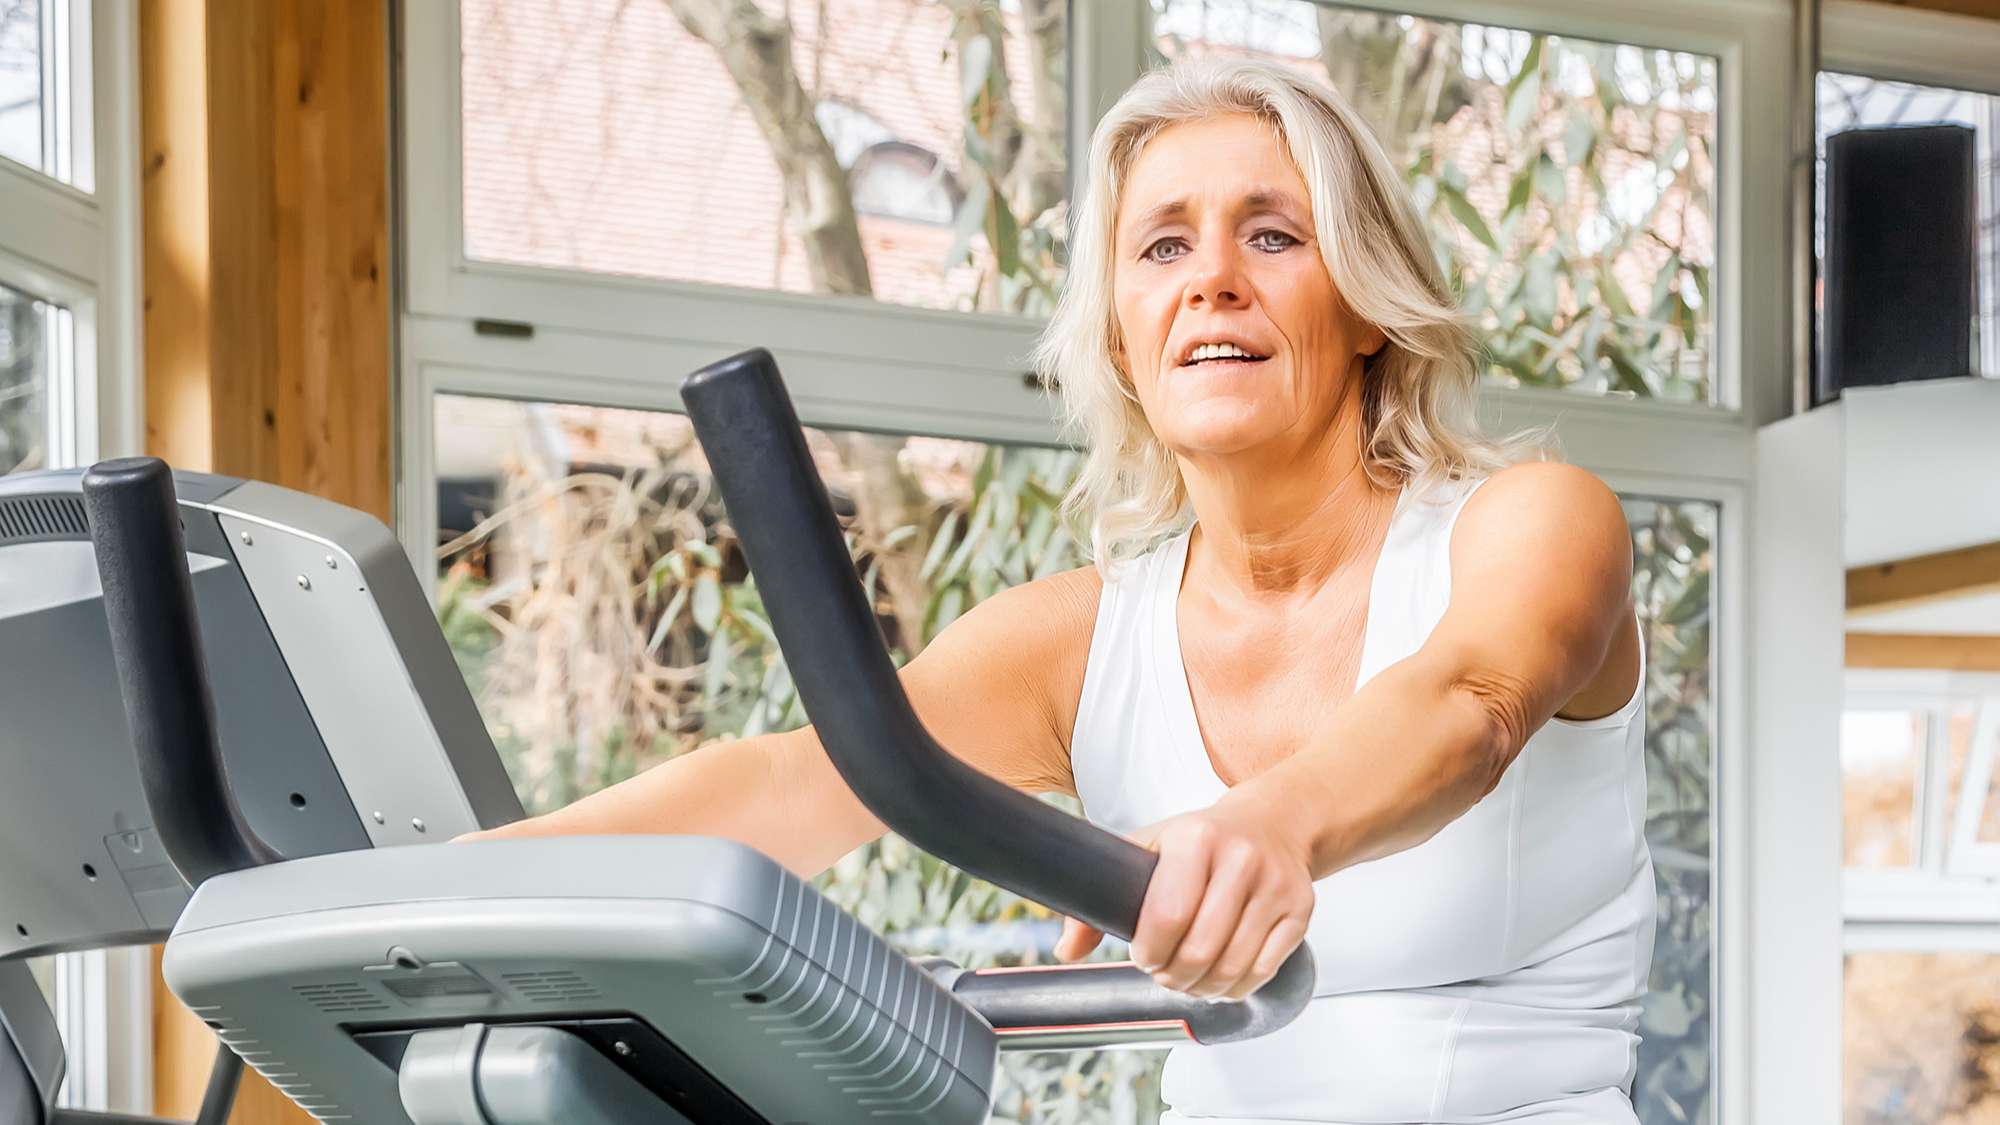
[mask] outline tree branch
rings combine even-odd
[[[793,30],[788,20],[763,12],[752,0],[666,0],[687,31],[711,45],[739,89],[781,173],[788,215],[803,240],[815,291],[828,293],[872,296],[872,286],[845,172],[816,120],[813,100],[802,86],[792,58]]]

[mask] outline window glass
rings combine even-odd
[[[1646,664],[1647,837],[1658,885],[1657,930],[1632,1095],[1639,1119],[1647,1125],[1714,1120],[1714,814],[1713,773],[1715,750],[1714,625],[1718,506],[1704,501],[1628,496],[1623,499],[1634,551],[1634,599],[1644,627]]]
[[[0,0],[0,156],[88,191],[92,188],[87,147],[80,152],[76,130],[78,112],[71,91],[80,78],[72,72],[71,0]]]
[[[687,420],[679,415],[447,396],[437,399],[440,618],[525,801],[534,810],[556,807],[709,740],[795,727],[805,721]],[[1628,497],[1636,562],[1635,595],[1647,629],[1648,831],[1659,881],[1659,923],[1637,1091],[1647,1123],[1694,1120],[1712,1112],[1712,595],[1717,508],[1704,502]],[[970,606],[1004,587],[1082,564],[1056,508],[1079,463],[1073,451],[832,430],[808,430],[808,440],[898,660],[905,659]],[[1047,960],[1060,925],[1047,911],[972,880],[892,837],[850,855],[818,881],[821,890],[905,949],[986,964]],[[1005,1121],[1157,1122],[1157,1052],[1003,1055],[1007,1079],[996,1111]]]
[[[44,91],[46,56],[43,40],[42,0],[0,0],[0,156],[39,170],[43,168],[45,140]]]
[[[1852,952],[1845,958],[1845,1119],[1851,1123],[1934,1122],[1964,1125],[2000,1119],[2000,955],[1978,952],[1895,952]]]
[[[1976,372],[2000,378],[2000,271],[2000,96],[1971,91],[1923,86],[1835,72],[1822,72],[1817,79],[1818,160],[1816,169],[1815,250],[1824,256],[1825,140],[1832,134],[1855,128],[1957,123],[1974,131],[1977,230],[1978,246],[1975,258],[1977,292],[1973,347]]]
[[[792,292],[867,295],[903,306],[1045,314],[1060,283],[1067,162],[1067,0],[826,0],[811,4],[708,5],[610,0],[461,0],[464,233],[466,255],[481,260]]]
[[[66,311],[0,284],[0,473],[45,467],[49,461],[51,384],[57,357],[64,353],[69,321]]]
[[[1206,54],[1253,55],[1277,60],[1341,90],[1369,124],[1404,175],[1431,233],[1435,251],[1485,340],[1487,379],[1501,385],[1549,387],[1686,402],[1715,401],[1715,159],[1719,84],[1713,57],[1296,0],[1153,0],[1155,46],[1168,58]]]
[[[1928,736],[1928,714],[1920,710],[1849,710],[1842,715],[1840,752],[1843,778],[1844,865],[1850,868],[1898,868],[1914,866],[1918,859],[1917,794],[1924,763]]]

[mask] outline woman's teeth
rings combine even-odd
[[[1190,365],[1211,360],[1225,359],[1258,360],[1266,357],[1256,356],[1233,344],[1209,344],[1196,347],[1187,361]]]

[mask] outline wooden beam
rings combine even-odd
[[[147,451],[180,466],[260,479],[322,496],[389,519],[391,410],[388,215],[390,166],[388,0],[139,0],[142,113]],[[155,973],[154,1112],[183,1120],[194,1116],[216,1048],[214,1034],[172,997]],[[246,1074],[231,1125],[310,1125],[311,1119],[255,1074]]]
[[[1910,606],[1971,593],[2000,589],[2000,543],[1990,543],[1960,549],[1848,569],[1846,576],[1846,606],[1849,611],[1877,611]]]
[[[1894,6],[1902,6],[2000,20],[2000,0],[1884,0]]]
[[[1885,634],[1849,632],[1846,637],[1846,666],[1850,668],[2000,672],[2000,636],[1929,634]]]

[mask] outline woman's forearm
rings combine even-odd
[[[664,834],[711,836],[736,840],[755,848],[805,878],[816,874],[884,830],[840,778],[809,728],[803,730],[713,744],[679,757],[554,812],[477,835],[481,839],[576,835]]]
[[[1457,682],[1417,659],[1388,668],[1354,695],[1307,747],[1260,775],[1236,786],[1224,800],[1253,803],[1259,814],[1288,827],[1308,857],[1313,879],[1323,878],[1353,864],[1393,854],[1424,842],[1491,792],[1523,740],[1491,695]]]

